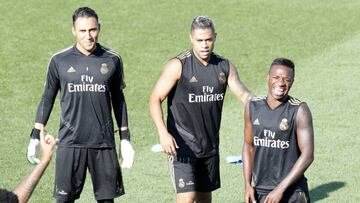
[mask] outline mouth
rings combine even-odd
[[[201,53],[201,54],[205,56],[208,56],[210,54],[210,50],[204,50],[199,52]]]
[[[286,91],[284,87],[274,87],[273,90],[274,88],[274,93],[277,95],[284,95]]]

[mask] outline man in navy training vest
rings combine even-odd
[[[208,203],[212,200],[211,192],[220,188],[219,159],[219,132],[223,102],[227,86],[242,103],[246,103],[252,95],[240,79],[235,66],[226,59],[213,52],[216,37],[215,26],[210,18],[203,16],[196,16],[191,25],[190,39],[192,44],[192,48],[180,54],[167,62],[162,73],[153,90],[149,103],[151,116],[160,136],[160,141],[165,153],[169,155],[169,167],[171,176],[176,194],[177,203],[190,202]],[[168,110],[167,124],[165,126],[161,104],[167,96]]]
[[[311,112],[306,103],[299,100],[288,95],[294,81],[295,71],[294,63],[290,60],[285,58],[276,58],[271,65],[267,77],[268,92],[266,97],[257,97],[252,99],[246,106],[244,115],[245,119],[243,154],[243,171],[245,182],[245,202],[269,203],[288,202],[295,203],[310,202],[307,183],[304,173],[314,159],[314,136]]]

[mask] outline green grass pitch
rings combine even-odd
[[[10,1],[0,0],[1,26],[0,67],[0,188],[14,189],[33,168],[26,160],[25,153],[28,142],[28,136],[33,125],[35,113],[42,92],[48,61],[52,54],[74,43],[74,39],[71,33],[71,15],[75,8],[86,5],[95,9],[99,15],[102,28],[99,42],[117,51],[123,57],[127,87],[125,91],[129,112],[129,119],[136,159],[133,168],[123,170],[126,195],[116,199],[116,202],[141,203],[176,202],[167,168],[167,160],[164,154],[150,152],[151,146],[159,141],[149,115],[148,106],[148,97],[167,60],[190,46],[188,35],[191,21],[195,15],[209,15],[215,22],[218,35],[214,51],[228,58],[237,66],[241,79],[257,96],[266,94],[265,76],[269,65],[273,58],[282,56],[292,58],[296,65],[296,74],[295,83],[290,94],[308,103],[313,114],[315,133],[315,160],[306,173],[313,202],[360,202],[359,188],[360,150],[359,126],[360,120],[360,11],[360,0],[321,0],[317,1],[305,0],[264,0],[254,1],[248,0],[168,1],[164,0],[104,1],[22,1],[18,0]],[[243,106],[229,92],[225,99],[221,132],[221,143],[220,147],[222,188],[213,193],[213,202],[237,203],[243,201],[244,184],[241,167],[226,164],[225,157],[229,155],[241,155],[243,135]],[[34,193],[30,202],[54,202],[52,196],[54,177],[54,158]],[[59,101],[57,101],[47,127],[48,132],[56,135],[59,122]],[[79,202],[95,202],[92,191],[89,175]]]

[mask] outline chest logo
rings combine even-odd
[[[256,119],[253,123],[253,125],[260,125],[260,123],[257,117]]]
[[[190,83],[194,83],[198,82],[198,81],[194,75],[189,81]]]
[[[288,130],[289,126],[288,121],[286,118],[283,118],[282,121],[281,121],[279,126],[280,130],[284,131]]]
[[[219,76],[219,80],[220,84],[225,84],[226,83],[226,79],[225,74],[224,72],[220,72]]]
[[[76,72],[76,71],[71,65],[70,68],[66,71],[69,73],[71,73]]]
[[[104,75],[108,73],[109,69],[108,70],[108,65],[106,63],[102,63],[101,66],[100,70],[101,74],[102,74]]]

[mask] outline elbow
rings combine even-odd
[[[314,154],[312,153],[305,156],[305,161],[307,166],[310,166],[314,160]]]
[[[309,158],[309,163],[310,161],[309,165],[310,164],[314,161],[314,154],[311,154]]]
[[[153,95],[151,95],[149,99],[149,109],[151,114],[152,112],[152,110],[161,104],[161,100],[157,97],[156,97]]]

